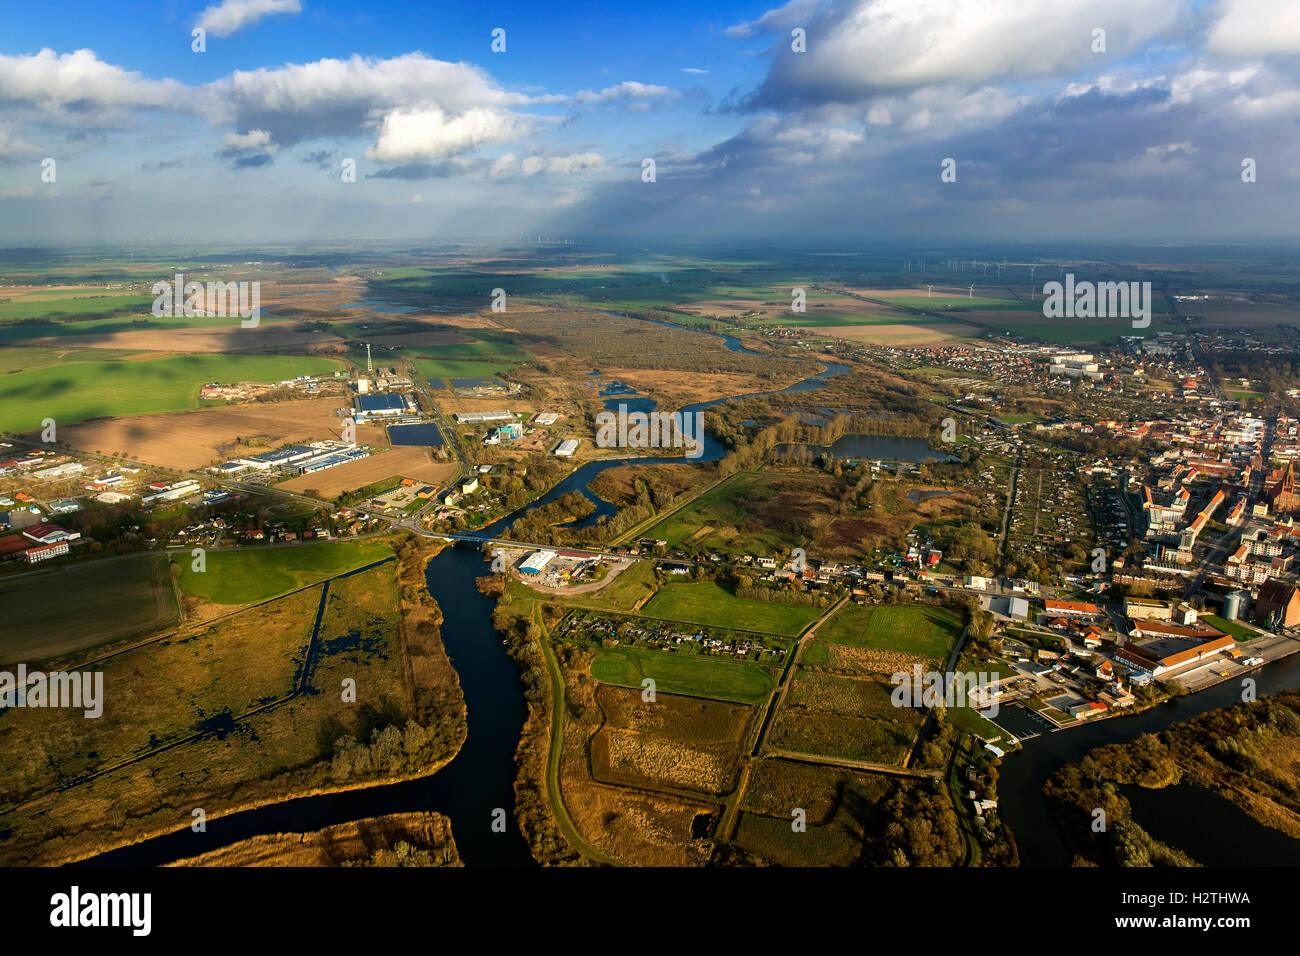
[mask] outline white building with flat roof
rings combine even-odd
[[[539,573],[549,565],[557,556],[556,551],[540,550],[530,555],[520,566],[520,570],[526,574],[534,574]]]

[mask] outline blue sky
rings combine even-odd
[[[787,4],[348,3],[313,0],[123,3],[73,2],[12,7],[0,40],[0,236],[9,239],[506,238],[537,231],[576,236],[807,239],[915,237],[1138,239],[1291,238],[1300,176],[1300,4],[1274,0],[795,0]],[[191,51],[191,30],[206,28],[206,52]],[[956,183],[939,179],[944,158],[956,159]],[[491,52],[493,28],[506,30],[506,52]],[[1241,162],[1255,159],[1257,181],[1242,183]],[[656,161],[655,182],[641,178],[645,158]],[[342,182],[346,162],[356,162],[357,182]],[[804,31],[805,50],[792,50],[792,30]],[[54,182],[42,180],[45,159],[55,160]]]

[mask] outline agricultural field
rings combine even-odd
[[[825,609],[738,598],[715,582],[668,583],[640,611],[645,617],[788,636],[796,635],[824,613]]]
[[[28,754],[5,780],[2,808],[24,805],[8,815],[9,837],[0,848],[6,863],[73,859],[151,832],[182,827],[190,822],[189,808],[202,805],[212,817],[224,809],[326,786],[341,770],[329,763],[336,739],[371,740],[371,732],[392,724],[403,727],[411,705],[404,681],[405,657],[397,627],[398,603],[393,564],[388,564],[331,584],[310,661],[306,657],[324,584],[124,652],[104,662],[104,715],[88,722],[75,712],[23,710],[8,714],[0,729],[0,746],[9,754]],[[341,705],[337,687],[344,676],[356,679],[359,705]]]
[[[647,530],[644,536],[667,541],[670,548],[688,548],[760,555],[787,555],[792,548],[806,544],[810,525],[829,523],[832,512],[826,482],[815,477],[764,472],[749,471],[736,474]]]
[[[936,663],[942,663],[962,629],[960,614],[948,608],[926,605],[879,606],[846,604],[818,629],[817,639],[857,648],[872,649],[925,657]]]
[[[842,676],[824,667],[799,665],[772,727],[768,742],[773,749],[892,766],[902,766],[922,723],[921,711],[894,707],[890,695],[893,688],[886,675]]]
[[[515,363],[495,360],[463,359],[420,356],[412,359],[418,374],[426,380],[469,379],[485,379],[492,378],[515,367]]]
[[[392,556],[392,549],[384,543],[368,541],[342,541],[313,543],[281,548],[251,548],[228,551],[209,551],[206,555],[206,571],[195,572],[187,556],[178,562],[181,588],[186,595],[221,605],[242,605],[256,603]]]
[[[116,560],[73,565],[64,569],[30,572],[0,580],[0,606],[4,609],[0,640],[0,664],[33,663],[64,657],[100,645],[158,630],[176,622],[180,611],[164,555],[141,555]]]
[[[92,360],[79,353],[74,359],[50,366],[11,373],[0,378],[0,431],[21,432],[39,431],[45,418],[52,418],[60,425],[71,425],[85,420],[200,408],[199,387],[208,382],[274,382],[305,374],[326,375],[341,366],[333,360],[295,356],[264,356],[192,355],[112,361]]]
[[[59,438],[75,448],[98,453],[126,455],[134,460],[177,470],[197,470],[226,459],[274,450],[283,445],[339,438],[341,425],[336,412],[343,397],[336,397],[275,402],[258,402],[150,415],[127,416],[85,422],[59,429]],[[383,431],[376,425],[361,425],[356,429],[359,442],[383,444]]]
[[[658,693],[653,704],[642,701],[640,689],[628,690],[604,685],[597,690],[596,698],[605,720],[591,741],[592,776],[595,781],[638,788],[666,787],[717,796],[734,790],[742,756],[742,743],[757,712],[749,707]]]
[[[775,749],[895,766],[903,765],[924,717],[920,709],[895,707],[891,697],[894,673],[909,673],[915,665],[928,671],[938,669],[961,630],[960,616],[949,609],[922,605],[880,606],[845,605],[820,627],[798,661],[790,686],[774,721],[768,743]]]
[[[850,865],[861,856],[863,831],[875,805],[889,789],[887,778],[834,767],[819,766],[778,758],[764,758],[754,765],[741,806],[741,814],[735,840],[744,850],[776,865]],[[792,830],[792,812],[797,808],[805,811],[807,830],[801,833]]]
[[[757,663],[631,647],[595,649],[591,672],[593,677],[605,683],[641,689],[646,678],[654,679],[656,689],[660,692],[751,703],[758,703],[765,699],[777,683],[768,669]]]

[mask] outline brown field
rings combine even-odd
[[[295,321],[265,322],[253,329],[242,329],[232,320],[212,320],[223,324],[219,326],[182,329],[160,329],[15,340],[11,345],[62,348],[133,349],[149,352],[162,352],[182,354],[207,353],[266,352],[332,349],[340,345],[344,339],[334,334],[301,328]]]
[[[824,335],[834,336],[870,344],[894,347],[926,346],[978,337],[980,330],[976,327],[954,323],[933,325],[900,323],[877,325],[808,327]]]
[[[601,472],[592,483],[592,490],[605,499],[619,505],[633,504],[636,497],[635,483],[637,479],[643,480],[661,491],[676,495],[688,490],[701,488],[713,480],[713,476],[701,469],[683,467],[676,465],[615,466]]]
[[[435,390],[433,394],[438,407],[449,416],[460,413],[487,411],[508,410],[517,414],[526,414],[530,417],[542,408],[516,395],[506,394],[482,398],[457,396],[449,389]]]
[[[598,781],[640,787],[662,785],[709,794],[720,794],[734,790],[740,759],[740,744],[755,710],[741,705],[659,694],[654,704],[642,703],[639,691],[601,684],[596,697],[606,721],[591,741],[591,764],[593,776]]]
[[[457,466],[454,462],[434,462],[427,449],[415,446],[395,446],[386,451],[376,453],[368,457],[311,474],[299,476],[277,485],[279,489],[331,499],[347,491],[352,491],[394,476],[399,476],[434,484],[443,484],[456,472]],[[358,441],[364,440],[358,428]]]
[[[1300,324],[1300,309],[1290,308],[1279,304],[1254,302],[1243,300],[1210,300],[1206,301],[1191,301],[1178,303],[1179,310],[1193,320],[1194,324],[1200,327],[1270,327],[1280,325]]]
[[[428,852],[433,859],[428,865],[461,865],[448,818],[428,811],[361,819],[310,832],[283,833],[253,837],[201,855],[176,861],[168,866],[265,867],[290,866],[397,865],[393,847],[400,842]]]
[[[777,758],[759,760],[752,772],[742,803],[736,842],[750,853],[778,865],[849,865],[861,855],[864,826],[874,806],[895,784],[887,777],[840,768],[818,766]],[[797,808],[806,812],[807,831],[799,834],[791,829],[792,811]]]
[[[716,805],[682,800],[591,783],[586,780],[565,775],[562,779],[564,801],[570,817],[583,838],[611,856],[629,863],[651,866],[696,866],[706,864],[712,852],[712,840],[692,838],[692,827],[697,815],[713,815],[717,810]]]
[[[787,820],[793,808],[805,809],[809,825],[824,825],[831,822],[844,800],[843,788],[849,786],[871,798],[880,799],[888,790],[888,778],[878,774],[863,773],[840,768],[813,765],[779,758],[763,758],[754,766],[742,802],[742,809]]]
[[[892,688],[886,677],[858,678],[836,675],[824,667],[800,665],[771,729],[770,744],[775,749],[901,766],[921,723],[921,714],[912,708],[894,708],[890,698]],[[889,662],[857,660],[852,663],[860,668]],[[842,656],[837,663],[848,663]]]
[[[685,405],[713,399],[721,395],[741,395],[775,390],[797,381],[799,376],[792,377],[789,382],[776,383],[762,382],[750,375],[730,373],[704,374],[683,371],[641,370],[614,368],[603,368],[606,378],[618,380],[638,389],[659,401],[659,410],[672,411]]]
[[[158,466],[186,470],[200,469],[223,459],[256,448],[264,452],[284,444],[340,437],[341,424],[333,412],[347,403],[345,396],[274,403],[255,403],[182,412],[134,416],[85,423],[61,429],[61,437],[75,448],[110,454],[120,452],[130,458]],[[386,444],[381,426],[362,425],[357,428],[359,442]],[[236,444],[238,438],[264,438],[261,445]]]

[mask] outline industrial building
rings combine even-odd
[[[556,448],[554,454],[557,457],[570,457],[575,453],[580,443],[580,439],[564,439]]]
[[[274,451],[237,459],[229,464],[241,465],[255,470],[266,471],[276,467],[281,467],[301,461],[311,457],[317,453],[317,449],[303,445],[297,445]]]
[[[539,550],[530,555],[520,566],[520,570],[526,574],[537,574],[546,568],[557,556],[557,552],[545,550]]]
[[[359,394],[356,398],[354,404],[355,409],[354,418],[356,422],[360,423],[376,419],[395,419],[411,413],[410,404],[402,394]]]
[[[290,467],[297,475],[304,475],[309,474],[367,457],[372,453],[366,448],[344,448],[324,451],[311,457],[296,463]]]
[[[481,424],[499,421],[511,420],[515,417],[509,410],[501,411],[458,413],[454,415],[457,424]]]
[[[1222,652],[1227,652],[1235,647],[1235,640],[1229,635],[1222,635],[1187,648],[1185,642],[1173,640],[1160,640],[1144,646],[1130,644],[1116,650],[1116,657],[1132,667],[1157,677],[1167,672],[1197,664]]]
[[[199,483],[192,478],[157,490],[151,494],[141,498],[142,504],[150,504],[156,502],[171,502],[198,493],[201,489]]]

